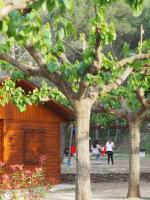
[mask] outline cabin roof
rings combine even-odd
[[[74,113],[73,111],[58,103],[53,100],[49,100],[49,101],[45,103],[48,108],[52,110],[52,111],[56,113],[66,120],[69,121],[74,120],[75,116],[74,117]],[[32,91],[34,89],[38,87],[38,86],[31,82],[27,80],[21,80],[17,82],[17,86],[19,86],[23,88],[24,90],[28,92],[28,91]],[[0,74],[0,83],[1,83],[6,79],[11,77],[8,74],[4,73]]]

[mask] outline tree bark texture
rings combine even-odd
[[[90,163],[89,144],[89,130],[90,118],[91,108],[92,104],[88,100],[81,100],[81,101],[77,103],[76,108],[77,127],[76,140],[77,149],[76,168],[77,173],[76,178],[76,200],[91,200],[91,192],[90,173]]]
[[[140,192],[140,160],[139,156],[140,140],[140,129],[141,121],[139,120],[135,120],[137,121],[131,121],[129,122],[130,136],[130,148],[129,165],[129,175],[128,188],[128,192],[127,197],[130,198],[134,197],[135,198],[139,198],[141,197]]]

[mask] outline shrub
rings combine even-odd
[[[11,172],[6,174],[6,163],[2,162],[0,162],[0,175],[1,179],[0,186],[0,200],[2,199],[6,199],[6,195],[10,197],[8,199],[16,200],[20,199],[25,200],[38,200],[43,199],[47,192],[50,186],[47,180],[46,175],[44,171],[44,165],[46,162],[46,156],[42,155],[41,155],[39,159],[39,163],[40,163],[39,167],[35,167],[34,169],[30,170],[25,169],[24,165],[14,164],[16,165],[10,165],[8,170],[8,167],[7,170]]]

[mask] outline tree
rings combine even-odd
[[[138,66],[138,73],[133,72],[135,73],[132,75],[131,74],[127,83],[126,83],[117,90],[112,92],[109,96],[103,98],[103,103],[97,103],[93,109],[95,111],[105,112],[108,113],[113,114],[118,118],[123,118],[128,121],[130,139],[129,142],[130,150],[129,155],[129,173],[128,192],[127,197],[130,198],[130,197],[139,198],[141,197],[140,192],[140,161],[139,157],[140,139],[140,134],[141,124],[149,109],[150,105],[150,100],[149,96],[150,96],[149,90],[150,86],[150,71],[146,71],[148,70],[148,68],[144,69],[143,64],[144,63],[138,63],[139,65],[136,65],[136,70]],[[139,72],[139,68],[141,68],[141,72]]]
[[[45,24],[36,10],[31,9],[29,13],[25,13],[18,11],[12,11],[1,24],[3,33],[5,33],[6,41],[6,45],[1,47],[0,59],[10,64],[12,68],[15,67],[13,73],[18,74],[18,70],[24,73],[24,75],[28,77],[33,76],[39,76],[53,82],[72,104],[74,109],[77,123],[77,131],[76,135],[77,151],[76,167],[77,171],[76,188],[76,200],[91,200],[90,179],[90,169],[89,146],[89,128],[91,108],[98,96],[104,93],[107,93],[121,85],[132,71],[134,68],[126,66],[138,60],[144,60],[150,58],[150,53],[141,53],[119,61],[114,60],[111,54],[107,56],[102,53],[102,48],[106,45],[112,42],[115,38],[115,34],[114,25],[106,23],[104,12],[106,4],[113,2],[111,1],[95,0],[95,13],[93,19],[89,22],[91,27],[88,35],[86,38],[82,37],[80,38],[83,45],[81,56],[81,60],[77,60],[73,63],[65,56],[65,46],[63,41],[64,37],[69,35],[73,32],[73,27],[69,21],[62,17],[64,14],[64,8],[71,8],[72,6],[71,1],[59,1],[55,4],[56,1],[50,1],[54,3],[47,5],[49,12],[51,12],[56,8],[54,16],[52,29],[48,23]],[[10,55],[10,51],[3,47],[10,46],[15,43],[25,49],[31,57],[33,65],[24,62],[23,58],[18,61]],[[22,101],[23,105],[27,103],[32,103],[28,97],[28,101]],[[134,3],[139,1],[133,1],[134,8],[138,6]],[[62,15],[55,15],[59,13]]]
[[[107,11],[107,20],[112,22],[114,23],[116,28],[117,38],[112,44],[109,48],[108,46],[107,49],[108,51],[111,47],[112,48],[115,55],[120,57],[123,55],[123,51],[126,49],[125,41],[128,45],[133,51],[134,53],[134,50],[137,46],[139,42],[140,34],[140,28],[141,24],[143,24],[144,30],[144,38],[145,40],[149,38],[149,14],[150,9],[149,2],[147,1],[145,1],[143,11],[141,15],[137,17],[133,16],[132,13],[132,9],[123,1],[117,1],[110,6],[109,7]],[[124,45],[124,49],[123,47]]]
[[[112,44],[106,46],[103,50],[104,53],[111,51],[113,52],[114,56],[119,57],[121,58],[123,54],[127,47],[128,46],[134,51],[138,44],[140,36],[140,28],[141,24],[143,24],[144,32],[144,39],[148,39],[149,37],[149,33],[150,29],[149,24],[149,17],[150,9],[149,2],[147,1],[146,0],[143,6],[143,10],[141,15],[137,17],[133,16],[132,8],[128,5],[122,0],[118,0],[108,6],[106,13],[106,19],[109,23],[111,22],[115,25],[116,31],[116,40],[112,42]],[[70,14],[68,17],[72,22],[77,30],[78,30],[78,34],[82,34],[83,32],[86,36],[88,34],[89,30],[88,22],[90,19],[94,14],[94,1],[83,0],[81,1],[76,1],[74,7],[73,14]],[[75,38],[76,39],[67,41],[69,44],[80,52],[81,47],[81,43],[79,39]],[[67,53],[68,57],[72,58],[73,57],[75,58],[74,50],[70,47],[68,52],[67,50]],[[77,52],[76,57],[80,57],[80,53],[79,55]],[[90,7],[91,9],[88,8]],[[127,44],[124,43],[126,42]]]

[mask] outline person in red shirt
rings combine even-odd
[[[105,145],[102,150],[102,153],[101,154],[103,158],[106,152],[107,152],[107,148],[106,145]]]
[[[76,147],[73,143],[71,146],[71,153],[70,151],[72,157],[73,156],[76,154]]]

